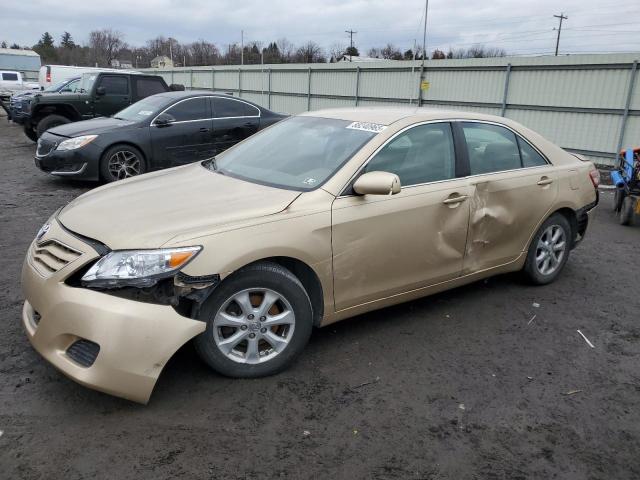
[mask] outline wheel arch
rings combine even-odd
[[[68,119],[72,121],[77,121],[81,120],[81,117],[77,110],[71,105],[67,104],[48,104],[39,106],[32,114],[32,119],[36,119],[36,123],[46,116],[50,114],[55,114],[63,116]]]
[[[303,285],[312,303],[313,315],[313,325],[317,327],[320,326],[324,313],[324,291],[319,277],[313,268],[298,258],[287,256],[272,256],[253,261],[241,268],[254,264],[264,262],[273,262],[285,268],[293,273]]]

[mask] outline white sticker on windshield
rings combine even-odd
[[[307,185],[312,185],[316,183],[318,181],[314,178],[311,178],[311,177],[304,180],[303,183]]]
[[[378,133],[384,130],[387,126],[379,124],[366,122],[353,122],[346,127],[346,128]]]
[[[143,110],[138,112],[138,115],[147,116],[151,115],[153,112],[154,111]]]

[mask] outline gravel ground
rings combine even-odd
[[[585,241],[573,253],[561,279],[546,287],[524,286],[514,274],[494,278],[428,298],[365,315],[315,332],[305,353],[291,369],[275,377],[253,380],[231,380],[210,372],[197,358],[191,344],[178,351],[163,373],[148,406],[142,406],[83,388],[60,374],[31,348],[20,326],[21,293],[18,276],[27,247],[39,227],[54,210],[93,186],[53,179],[38,171],[33,164],[34,145],[17,128],[0,119],[0,245],[5,263],[0,274],[0,475],[1,479],[186,478],[258,479],[271,478],[529,479],[640,479],[640,301],[636,284],[640,267],[640,227],[619,227],[610,212],[611,194],[607,190]],[[580,329],[596,347],[591,349],[576,330]]]

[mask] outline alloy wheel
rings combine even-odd
[[[538,242],[536,250],[535,262],[537,270],[544,275],[549,275],[555,272],[559,267],[565,255],[567,247],[566,235],[564,229],[558,225],[551,225],[545,229]]]
[[[114,179],[120,180],[141,174],[140,173],[140,160],[136,154],[127,150],[120,150],[115,153],[109,158],[108,167],[109,172]]]
[[[258,364],[272,359],[286,349],[292,339],[295,326],[295,316],[292,306],[284,296],[271,289],[259,288],[243,290],[234,294],[224,302],[216,314],[213,323],[213,335],[215,343],[222,354],[235,362],[249,364]]]

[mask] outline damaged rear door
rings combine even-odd
[[[470,189],[466,179],[457,176],[454,146],[450,122],[435,122],[411,127],[397,134],[376,153],[360,172],[385,171],[398,174],[402,188],[400,193],[393,195],[357,195],[349,190],[335,200],[332,209],[332,234],[335,307],[340,310],[452,279],[458,277],[462,270],[469,215],[469,201]]]
[[[457,123],[456,134],[462,136],[465,144],[470,173],[468,179],[471,189],[469,230],[464,263],[464,274],[472,273],[512,262],[527,248],[529,240],[538,225],[547,215],[557,196],[558,181],[553,166],[527,141],[504,126],[482,122],[466,121]]]

